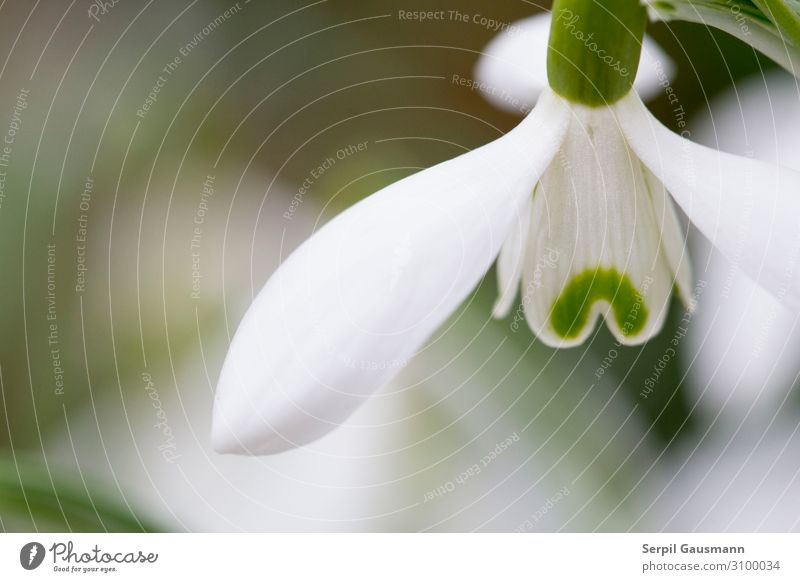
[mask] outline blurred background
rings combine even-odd
[[[794,388],[800,368],[797,317],[771,302],[690,230],[698,308],[692,315],[674,301],[668,324],[656,339],[639,348],[621,348],[603,327],[581,348],[555,351],[536,341],[528,328],[489,318],[497,287],[493,272],[400,375],[338,431],[302,450],[261,458],[220,457],[210,449],[209,429],[215,384],[230,338],[252,298],[284,257],[330,217],[383,186],[500,136],[520,121],[453,79],[471,78],[482,49],[496,33],[492,23],[510,23],[550,7],[530,2],[321,0],[313,2],[204,0],[5,1],[0,14],[0,239],[0,531],[800,531],[800,398]],[[671,85],[683,114],[663,91],[648,103],[672,129],[684,118],[692,139],[721,149],[800,167],[800,111],[796,82],[742,42],[696,24],[653,24],[647,30],[676,64]],[[457,10],[470,18],[419,22],[403,20],[400,10]]]

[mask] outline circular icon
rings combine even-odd
[[[40,566],[45,557],[45,549],[43,545],[37,542],[30,542],[23,546],[20,552],[20,562],[23,568],[27,570],[33,570]]]

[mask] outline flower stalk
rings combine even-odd
[[[646,9],[636,0],[554,0],[547,63],[547,72],[550,85],[557,94],[573,102],[594,107],[611,105],[629,93],[636,76],[646,23]]]

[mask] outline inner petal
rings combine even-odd
[[[509,237],[503,245],[497,261],[497,271],[499,295],[492,312],[494,318],[503,318],[507,316],[513,306],[519,285],[522,273],[525,249],[529,231],[531,208],[531,199],[527,197],[522,200],[518,214]]]
[[[662,250],[659,226],[640,162],[630,151],[611,111],[606,108],[575,107],[567,135],[558,154],[546,171],[533,199],[531,228],[523,272],[524,287],[535,290],[527,295],[526,316],[533,330],[545,343],[562,347],[581,344],[591,332],[598,317],[604,316],[610,329],[622,344],[640,343],[652,337],[662,326],[672,287],[673,276]]]

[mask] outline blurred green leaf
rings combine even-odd
[[[650,3],[651,11],[659,19],[665,21],[681,20],[711,26],[727,32],[766,55],[794,75],[798,75],[797,63],[800,63],[800,18],[797,11],[782,0],[755,0],[755,2],[731,0],[661,0]]]
[[[794,0],[753,0],[754,3],[771,22],[796,45],[800,46],[800,3]]]
[[[78,480],[52,467],[42,467],[39,463],[0,456],[0,527],[4,531],[127,532],[156,532],[159,528],[135,515],[127,500],[115,500],[100,492],[101,486],[82,475]]]

